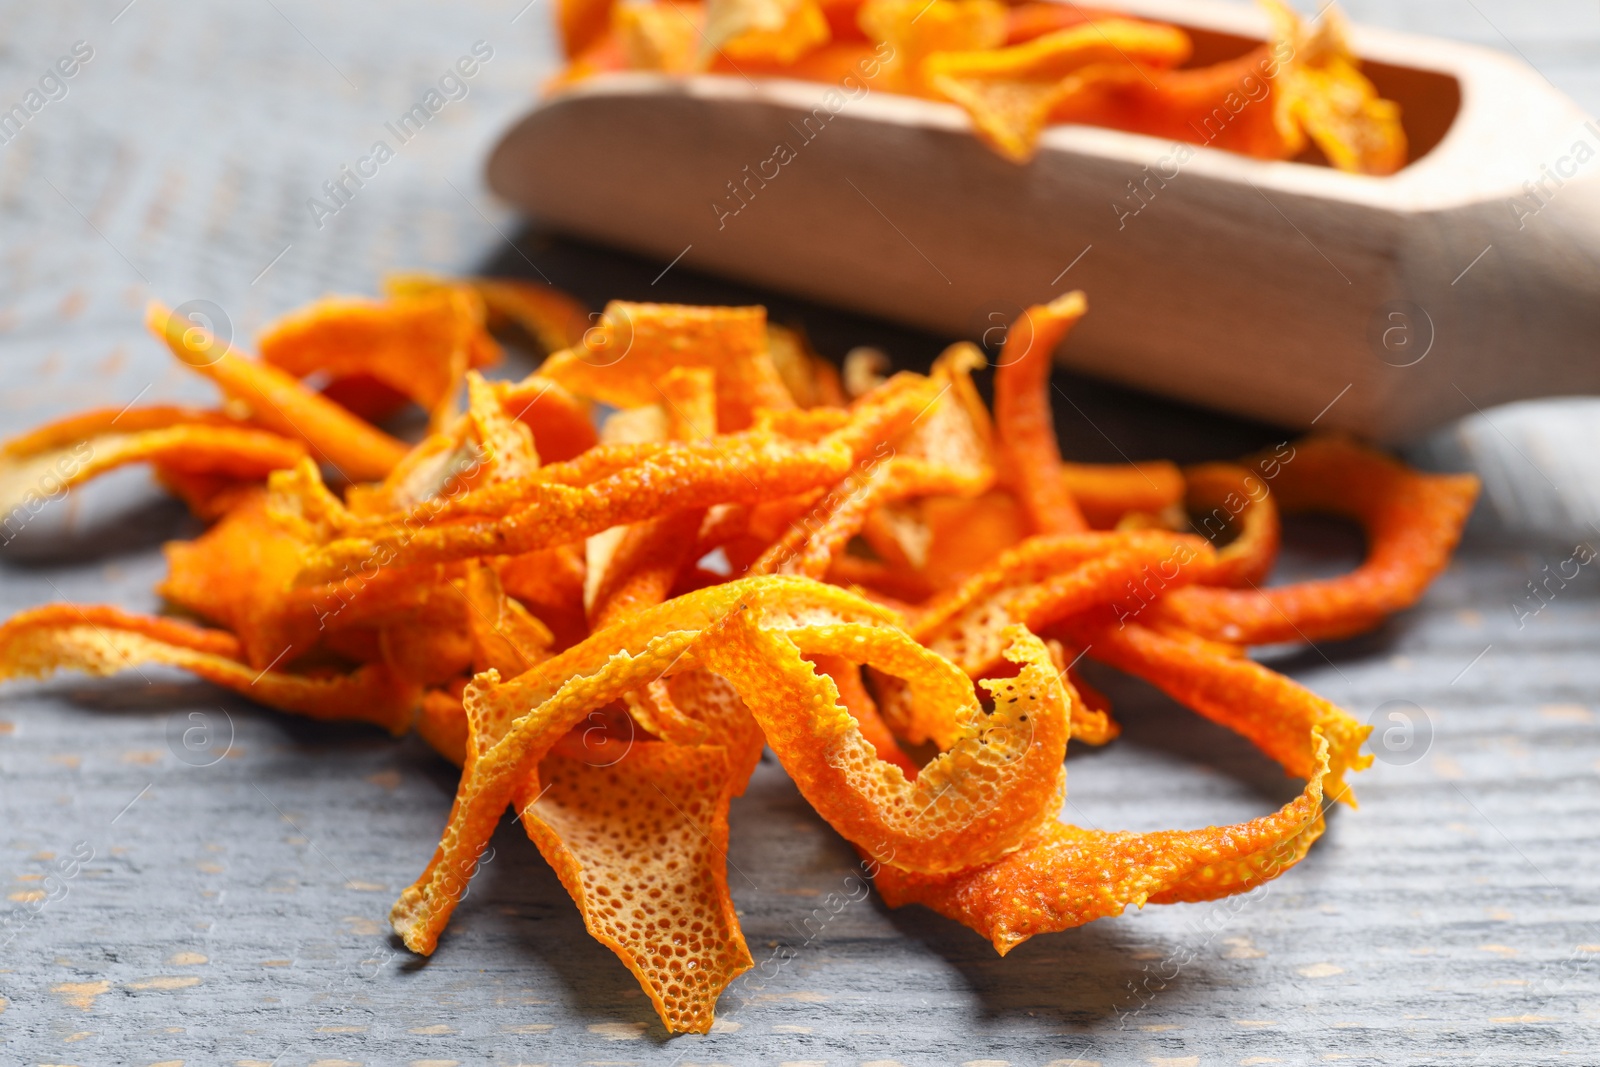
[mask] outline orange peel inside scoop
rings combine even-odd
[[[1006,7],[995,0],[867,0],[859,6],[859,26],[870,38],[890,47],[882,78],[888,89],[919,95],[932,95],[934,91],[924,80],[924,59],[937,53],[993,48],[1003,42],[1006,34]]]
[[[1307,26],[1283,0],[1262,0],[1274,24],[1270,39],[1233,58],[1191,65],[1191,36],[1178,26],[1073,4],[983,0],[652,0],[613,6],[610,0],[569,0],[558,9],[563,36],[584,46],[547,88],[556,93],[599,74],[642,69],[684,76],[709,70],[725,76],[801,79],[851,90],[871,89],[949,101],[966,111],[976,136],[999,155],[1018,166],[1031,162],[1046,126],[1084,124],[1120,129],[1190,145],[1202,145],[1264,159],[1295,160],[1312,144],[1327,163],[1346,172],[1388,176],[1409,162],[1408,142],[1398,103],[1383,98],[1349,45],[1337,10]]]

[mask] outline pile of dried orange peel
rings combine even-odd
[[[992,418],[971,379],[986,359],[972,344],[952,344],[926,373],[877,374],[869,361],[838,372],[759,308],[612,303],[594,318],[556,290],[519,282],[400,276],[381,299],[326,299],[267,328],[254,359],[158,305],[148,323],[178,358],[221,389],[216,410],[153,406],[91,412],[48,425],[2,446],[0,476],[8,510],[47,474],[65,486],[142,461],[209,526],[196,540],[168,545],[167,617],[59,602],[21,613],[0,627],[0,679],[171,664],[282,711],[416,732],[462,770],[455,802],[434,858],[392,909],[393,927],[415,952],[431,954],[494,828],[510,806],[580,907],[589,930],[633,971],[670,1031],[706,1032],[720,991],[752,964],[727,887],[728,810],[768,746],[817,813],[859,850],[888,904],[922,903],[977,930],[999,949],[1144,904],[1204,900],[1246,891],[1296,864],[1323,830],[1323,800],[1352,802],[1344,776],[1371,761],[1359,751],[1368,729],[1336,706],[1246,656],[1248,646],[1352,635],[1415,601],[1448,560],[1477,491],[1472,477],[1421,474],[1342,437],[1310,437],[1236,464],[1095,466],[1063,462],[1053,430],[1048,379],[1052,353],[1087,306],[1078,292],[1030,309],[1013,325],[997,363]],[[1139,677],[1249,740],[1307,785],[1283,809],[1241,825],[1151,833],[1100,832],[1060,823],[1068,737],[1098,746],[1118,733],[1107,704],[1073,669],[1084,654]],[[1365,562],[1343,577],[1263,588],[1279,545],[1279,510],[1329,511],[1358,520],[1369,538]],[[526,379],[492,382],[478,372],[501,356],[497,333],[551,352]],[[430,434],[410,447],[374,424],[412,402],[430,412]]]
[[[995,151],[1019,164],[1031,158],[1046,125],[1070,123],[1104,126],[1271,159],[1317,158],[1345,171],[1378,175],[1392,174],[1407,162],[1407,141],[1396,102],[1382,98],[1350,48],[1338,12],[1325,9],[1316,26],[1307,27],[1282,0],[1263,0],[1273,24],[1272,38],[1237,55],[1197,64],[1193,36],[1177,26],[1054,0],[560,0],[557,18],[570,64],[550,85],[556,92],[602,74],[626,71],[788,78],[829,84],[838,101],[826,101],[823,119],[872,90],[953,103],[967,112],[976,134]]]

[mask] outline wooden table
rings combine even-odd
[[[1600,582],[1592,565],[1519,627],[1527,582],[1572,553],[1572,544],[1517,543],[1485,524],[1418,608],[1360,639],[1271,654],[1274,664],[1362,717],[1407,714],[1416,732],[1357,782],[1362,809],[1335,813],[1326,837],[1297,871],[1243,899],[1147,910],[1025,944],[1002,961],[976,935],[916,907],[891,913],[874,896],[818,923],[813,910],[855,870],[851,850],[810,812],[776,764],[765,762],[733,813],[731,886],[756,959],[781,961],[728,992],[712,1035],[668,1040],[629,973],[586,934],[568,898],[525,837],[506,829],[433,959],[412,959],[386,931],[387,907],[430,855],[453,791],[452,771],[415,740],[292,720],[167,671],[9,687],[0,693],[0,1062],[22,1064],[801,1064],[969,1064],[1600,1063]],[[209,5],[192,0],[8,5],[0,14],[0,104],[8,107],[81,40],[93,55],[0,153],[0,431],[8,435],[71,409],[165,399],[209,400],[208,386],[176,368],[138,326],[144,301],[211,300],[239,337],[324,290],[370,292],[390,269],[541,271],[585,296],[725,301],[740,290],[649,264],[525,232],[480,189],[480,157],[553,66],[547,3],[327,5],[291,0]],[[1098,670],[1127,732],[1116,744],[1070,755],[1068,819],[1104,828],[1144,829],[1245,819],[1279,805],[1298,788],[1246,745],[1140,685]],[[162,541],[198,528],[133,470],[110,477],[33,518],[0,552],[0,611],[67,598],[155,611]],[[1600,15],[1589,2],[1362,1],[1353,15],[1518,49],[1592,111],[1600,107]],[[1229,456],[1275,433],[1064,377],[1063,435],[1076,456]],[[334,214],[306,206],[361,156],[478,40],[494,50],[473,80]],[[908,363],[928,358],[938,341],[777,299],[774,316],[805,325],[827,353],[873,341]],[[1348,565],[1360,547],[1348,530],[1296,527],[1285,573],[1326,573]],[[76,876],[47,883],[63,862]]]

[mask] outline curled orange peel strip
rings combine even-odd
[[[558,23],[564,54],[570,59],[580,55],[605,33],[610,22],[615,0],[559,0],[557,7]]]
[[[988,567],[1000,553],[1021,543],[1030,533],[1030,522],[1015,494],[1001,487],[976,496],[938,496],[923,500],[919,509],[923,559],[915,574],[907,573],[912,561],[906,561],[892,578],[917,601],[925,600],[932,592],[944,592]],[[1125,465],[1061,463],[1061,479],[1067,495],[1079,506],[1090,528],[1110,529],[1132,516],[1173,517],[1180,515],[1185,489],[1184,477],[1175,464],[1156,461]],[[862,532],[888,563],[894,561],[875,538],[870,523]]]
[[[1286,512],[1324,512],[1353,518],[1365,528],[1368,544],[1366,559],[1353,571],[1340,577],[1265,588],[1231,589],[1196,587],[1175,591],[1153,607],[1149,620],[1182,627],[1214,640],[1249,645],[1343,637],[1371,628],[1383,617],[1412,605],[1448,563],[1478,493],[1478,479],[1469,475],[1433,475],[1414,471],[1375,451],[1342,437],[1324,436],[1295,442],[1287,459],[1277,458],[1268,485],[1277,504]]]
[[[525,828],[573,897],[591,934],[612,949],[639,980],[669,1032],[706,1032],[713,1022],[715,1001],[729,981],[752,964],[727,886],[728,809],[732,796],[742,791],[760,753],[761,734],[738,699],[724,700],[710,680],[686,675],[652,681],[621,696],[633,721],[622,754],[570,755],[558,745],[514,797]],[[597,629],[661,603],[694,540],[703,512],[690,510],[632,526],[604,565],[618,577],[600,583]],[[714,433],[714,373],[706,368],[677,368],[656,383],[667,404],[667,431],[680,440]],[[638,728],[664,741],[638,741]],[[681,678],[676,697],[671,684]]]
[[[398,734],[408,729],[421,692],[377,666],[366,666],[348,675],[310,676],[271,670],[259,671],[241,661],[236,640],[224,633],[204,630],[173,621],[135,615],[112,607],[57,604],[20,613],[0,627],[0,680],[43,677],[61,669],[105,676],[151,663],[178,667],[267,706],[319,719],[348,719],[373,723]]]
[[[1200,538],[1161,531],[1141,531],[1117,534],[1092,533],[1033,538],[1002,554],[992,566],[912,613],[911,633],[917,640],[976,680],[999,666],[1007,643],[1007,627],[1020,626],[1037,633],[1064,619],[1113,604],[1121,616],[1132,616],[1147,599],[1207,572],[1215,554]],[[941,704],[911,702],[904,687],[892,678],[879,678],[880,710],[895,734],[914,743],[928,740],[946,748],[957,725]],[[1074,698],[1070,706],[1072,735],[1093,745],[1109,740],[1116,730],[1104,713]]]
[[[550,354],[580,342],[591,321],[582,304],[565,293],[550,286],[518,279],[479,277],[466,282],[481,296],[488,314],[488,325],[495,330],[508,323],[514,323],[535,340]]]
[[[1303,794],[1273,814],[1232,826],[1139,833],[1087,830],[1056,821],[1040,831],[1024,847],[989,865],[947,876],[919,875],[885,865],[876,872],[875,885],[891,908],[917,902],[970,927],[991,941],[1001,955],[1036,934],[1059,931],[1122,913],[1127,906],[1204,900],[1244,892],[1283,873],[1302,859],[1323,829],[1322,798],[1328,763],[1326,741],[1312,737],[1314,762]]]
[[[666,441],[665,417],[658,408],[635,409],[614,415],[607,423],[607,429],[640,412],[660,414],[660,422],[642,436],[631,431],[588,449],[566,462],[552,464],[513,484],[487,487],[451,499],[442,507],[429,507],[423,521],[452,521],[499,516],[536,499],[541,485],[587,487],[657,460],[699,467],[729,466],[744,469],[769,455],[840,463],[841,447],[854,456],[891,434],[933,403],[938,391],[922,376],[904,375],[887,384],[880,392],[859,402],[851,412],[797,412],[780,423],[707,441],[680,444]],[[360,533],[411,522],[417,516],[402,513],[374,516],[339,528],[343,532]]]
[[[1372,728],[1357,721],[1344,710],[1288,678],[1241,655],[1237,649],[1212,643],[1180,631],[1166,632],[1138,622],[1088,615],[1064,622],[1057,627],[1094,658],[1150,682],[1183,705],[1245,737],[1296,777],[1312,777],[1319,759],[1310,738],[1314,730],[1328,745],[1327,791],[1334,800],[1355,806],[1354,796],[1344,784],[1344,774],[1369,767],[1374,757],[1359,750]]]
[[[636,741],[618,761],[592,765],[553,754],[541,764],[542,788],[518,801],[524,827],[578,905],[590,935],[613,950],[639,981],[669,1032],[707,1033],[712,1024],[716,1000],[730,980],[753,965],[727,887],[728,804],[735,785],[722,746],[685,747],[658,741]]]
[[[1307,27],[1292,8],[1281,0],[1261,0],[1276,24],[1275,43],[1289,45],[1291,58],[1280,78],[1281,86],[1275,100],[1275,116],[1280,126],[1291,131],[1285,138],[1297,147],[1309,137],[1338,170],[1388,176],[1406,164],[1409,152],[1398,103],[1381,98],[1374,84],[1360,72],[1360,63],[1347,44],[1343,19],[1337,9],[1326,11],[1314,26]]]
[[[482,650],[470,627],[468,605],[457,591],[444,592],[449,586],[424,589],[417,603],[408,610],[375,626],[379,659],[397,676],[422,687],[445,685],[470,669]]]
[[[988,490],[995,480],[992,425],[971,379],[971,372],[985,364],[980,350],[964,342],[950,347],[934,362],[929,380],[940,387],[937,395],[904,431],[863,458],[845,479],[814,500],[795,501],[810,506],[787,518],[789,527],[747,569],[750,574],[789,573],[821,578],[834,571],[841,580],[848,580],[844,571],[835,571],[850,540],[860,534],[892,571],[924,588],[917,575],[908,573],[927,567],[930,533],[920,517],[895,505],[932,497],[974,498]]]
[[[698,61],[702,67],[708,66],[715,56],[735,64],[743,62],[788,64],[828,41],[830,34],[828,23],[816,0],[707,0],[705,21]]]
[[[461,583],[461,592],[468,608],[466,617],[474,648],[473,669],[477,672],[493,669],[507,677],[515,677],[549,658],[555,638],[549,628],[515,599],[507,595],[500,578],[493,568],[476,560]]]
[[[908,779],[913,779],[921,768],[902,748],[877,709],[876,701],[863,683],[861,668],[843,657],[832,655],[813,655],[808,657],[819,672],[829,675],[839,693],[841,704],[857,722],[862,734],[881,760],[898,766]]]
[[[1069,702],[1042,642],[1017,629],[1007,655],[1022,666],[1018,677],[991,683],[997,709],[985,718],[964,675],[893,627],[893,617],[862,599],[802,578],[769,577],[736,581],[683,596],[618,624],[508,683],[492,673],[479,677],[467,691],[465,704],[483,736],[501,738],[481,753],[471,743],[449,826],[429,868],[397,901],[391,917],[396,931],[415,952],[430,953],[456,901],[447,875],[483,848],[501,813],[559,737],[590,710],[678,670],[707,669],[723,676],[739,695],[807,799],[836,828],[871,854],[913,869],[950,870],[996,857],[1014,847],[1058,805]],[[879,761],[832,685],[802,658],[806,652],[839,655],[903,676],[918,698],[956,703],[962,728],[949,747],[909,784],[899,768]]]
[[[417,279],[388,299],[328,297],[269,324],[257,341],[262,362],[302,379],[320,371],[335,380],[362,377],[376,381],[433,413],[436,428],[449,416],[466,370],[497,361],[500,351],[484,331],[485,314],[481,298],[468,286]]]
[[[786,388],[797,405],[804,409],[819,407],[844,408],[847,402],[837,367],[812,351],[803,333],[770,323],[767,327],[768,354]]]
[[[1082,292],[1072,291],[1047,304],[1031,306],[1010,327],[1001,353],[995,381],[995,420],[1007,471],[1036,533],[1072,533],[1088,528],[1061,474],[1062,463],[1054,426],[1049,382],[1055,351],[1073,325],[1087,312],[1087,302]]]
[[[1116,604],[1119,616],[1134,614],[1142,604],[1210,572],[1216,556],[1210,545],[1195,536],[1159,531],[1133,531],[1122,533],[1088,533],[1032,538],[1000,555],[991,567],[928,604],[914,619],[912,634],[975,677],[996,663],[1001,645],[997,635],[1006,626],[1018,622],[1037,632],[1062,619],[1105,605]]]
[[[173,541],[164,546],[169,573],[157,589],[167,600],[231,631],[238,639],[247,662],[259,669],[278,661],[291,662],[314,645],[319,633],[316,615],[306,606],[296,614],[289,593],[300,566],[303,542],[284,531],[268,514],[265,494],[258,486],[201,536],[191,541]]]
[[[172,407],[119,410],[106,409],[63,419],[0,445],[0,515],[9,515],[20,507],[34,510],[68,490],[112,469],[146,461],[179,473],[213,475],[229,480],[261,480],[272,471],[293,466],[306,452],[301,442],[212,413]]]
[[[498,382],[494,385],[504,409],[532,429],[537,453],[545,463],[568,461],[582,454],[596,444],[597,438],[590,405],[549,379],[532,374],[517,382]]]
[[[0,457],[21,458],[45,452],[53,452],[99,434],[110,432],[132,433],[147,430],[167,429],[182,425],[225,426],[236,427],[248,425],[217,411],[172,405],[149,405],[122,409],[100,408],[63,417],[10,439],[0,446]]]
[[[882,462],[868,459],[841,482],[829,489],[810,512],[798,518],[785,535],[771,545],[747,570],[749,575],[790,574],[820,579],[825,576],[834,560],[867,521],[869,514],[887,500],[915,492],[915,475],[892,457]]]
[[[553,633],[557,650],[569,647],[589,634],[583,606],[583,588],[585,565],[580,551],[573,546],[567,545],[528,554],[498,558],[491,562],[507,592],[529,608]]]
[[[383,477],[406,453],[406,446],[303,385],[294,377],[274,367],[249,359],[222,339],[177,317],[163,305],[152,301],[146,312],[147,327],[186,365],[213,381],[225,394],[249,407],[252,420],[269,430],[305,442],[319,458],[331,464],[347,478],[357,480]]]
[[[468,371],[465,376],[469,403],[465,421],[482,455],[485,480],[492,483],[529,476],[540,467],[540,459],[531,428],[505,410],[498,391],[475,371]]]
[[[797,787],[824,820],[875,858],[910,869],[938,871],[969,865],[971,855],[1003,853],[1016,847],[1025,833],[1059,805],[1070,699],[1058,678],[1043,643],[1019,627],[1009,630],[1006,657],[1022,669],[1016,678],[981,682],[994,701],[994,711],[985,717],[953,667],[891,627],[832,622],[782,631],[765,628],[750,612],[739,612],[695,649],[698,658],[737,689]],[[914,691],[948,692],[956,729],[950,746],[922,768],[914,782],[907,782],[900,768],[880,760],[828,678],[817,676],[801,656],[806,652],[841,656],[901,677]]]
[[[679,573],[690,560],[704,516],[704,509],[684,509],[630,526],[611,529],[617,535],[601,545],[599,537],[590,539],[590,576],[593,592],[592,629],[598,629],[666,600]],[[664,403],[663,428],[668,439],[681,441],[710,440],[715,434],[715,372],[701,367],[678,367],[664,374],[655,386]]]
[[[979,50],[996,47],[1004,41],[1006,33],[1006,6],[996,0],[867,0],[859,6],[858,23],[869,38],[891,47],[881,77],[882,84],[892,91],[931,96],[933,91],[923,79],[923,59],[939,52]]]
[[[932,399],[928,379],[907,378],[889,382],[880,398],[857,405],[862,416],[814,444],[797,443],[758,431],[702,443],[620,446],[621,452],[542,469],[538,475],[470,492],[446,503],[416,529],[392,530],[417,516],[369,527],[391,526],[391,532],[334,541],[309,556],[302,585],[337,578],[343,570],[379,558],[381,566],[442,562],[475,556],[518,554],[581,539],[610,527],[641,521],[664,513],[725,503],[751,502],[835,482],[875,443],[910,421]]]
[[[1184,502],[1194,528],[1212,541],[1231,531],[1232,539],[1218,551],[1212,571],[1203,579],[1204,585],[1234,587],[1264,582],[1275,561],[1282,536],[1275,502],[1265,479],[1247,467],[1226,463],[1208,463],[1185,469],[1186,493]]]
[[[1060,475],[1067,491],[1079,506],[1090,526],[1101,529],[1113,528],[1128,513],[1160,514],[1183,502],[1185,491],[1185,477],[1175,464],[1164,461],[1143,461],[1125,465],[1062,463]]]

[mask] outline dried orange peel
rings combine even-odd
[[[1184,504],[1197,531],[1214,542],[1228,534],[1231,538],[1217,553],[1215,564],[1206,581],[1209,586],[1248,586],[1264,580],[1275,562],[1281,537],[1277,505],[1263,476],[1244,466],[1225,463],[1208,463],[1189,468],[1184,473],[1186,485]]]
[[[318,372],[334,379],[330,386],[352,378],[370,379],[432,411],[436,427],[449,417],[465,371],[497,361],[501,353],[484,328],[486,313],[483,299],[472,287],[456,284],[430,284],[420,279],[401,279],[388,299],[328,298],[271,324],[257,341],[262,361],[301,379]],[[367,417],[387,415],[380,407]]]
[[[202,328],[189,325],[159,303],[150,304],[145,318],[152,333],[165,342],[179,360],[214,382],[230,398],[245,405],[253,422],[284,436],[304,441],[322,461],[329,463],[350,479],[365,479],[382,476],[405,455],[406,446],[308,388],[282,370],[251,359]]]
[[[655,386],[660,377],[676,367],[703,367],[716,373],[718,428],[725,431],[749,427],[755,408],[783,409],[794,403],[768,353],[765,308],[704,308],[614,301],[577,346],[552,354],[539,372],[576,393],[620,407],[657,403],[660,398]]]
[[[1000,447],[1033,530],[1040,533],[1069,533],[1085,529],[1087,525],[1062,476],[1062,462],[1054,430],[1049,378],[1054,352],[1074,324],[1087,312],[1087,301],[1081,292],[1073,291],[1047,304],[1030,307],[1007,331],[995,384],[995,412],[1000,435]]]
[[[636,976],[670,1030],[705,1033],[713,1022],[715,1001],[727,982],[752,964],[726,883],[729,801],[742,791],[760,753],[761,734],[735,694],[730,701],[706,701],[714,687],[681,685],[675,697],[668,679],[657,679],[620,697],[629,723],[625,737],[587,743],[607,720],[585,728],[576,747],[565,736],[541,762],[538,777],[526,783],[514,801],[528,834],[562,879],[592,935],[612,949]],[[704,512],[690,509],[589,538],[591,626],[599,631],[664,601],[693,544]],[[677,367],[655,383],[665,405],[661,430],[672,440],[708,438],[715,434],[715,372],[704,367]]]
[[[1276,505],[1285,512],[1318,512],[1346,516],[1362,523],[1368,539],[1367,557],[1357,569],[1341,577],[1274,587],[1241,589],[1197,588],[1178,591],[1155,606],[1151,617],[1217,640],[1249,645],[1343,637],[1371,628],[1385,617],[1413,603],[1448,562],[1478,493],[1478,481],[1470,476],[1425,474],[1405,467],[1386,456],[1343,437],[1323,436],[1296,442],[1288,451],[1257,459],[1278,474],[1267,482]]]
[[[1062,101],[1099,80],[1145,69],[1173,68],[1187,59],[1191,49],[1188,35],[1174,27],[1127,19],[1102,19],[1046,34],[1019,45],[978,51],[945,51],[932,54],[922,62],[922,80],[934,91],[966,109],[980,138],[1005,157],[1021,164],[1030,159],[1050,115]]]
[[[249,481],[258,480],[271,471],[294,466],[307,451],[300,442],[212,412],[173,407],[153,407],[144,409],[102,410],[60,420],[0,446],[0,514],[8,515],[21,507],[37,512],[45,502],[105,472],[134,463],[149,462],[167,471]]]
[[[169,544],[162,597],[209,627],[102,606],[44,605],[0,625],[0,680],[173,666],[289,713],[411,730],[461,769],[455,803],[432,860],[394,905],[390,921],[411,950],[431,954],[508,806],[561,879],[592,933],[632,971],[669,1032],[708,1032],[720,992],[751,963],[726,878],[730,808],[769,747],[815,812],[866,857],[889,904],[922,903],[979,931],[1003,953],[1024,939],[1142,906],[1239,894],[1293,867],[1322,832],[1324,803],[1348,802],[1368,728],[1308,689],[1245,656],[1249,644],[1350,635],[1415,602],[1447,563],[1477,491],[1473,478],[1418,473],[1347,439],[1312,437],[1234,463],[1086,465],[1064,459],[1053,428],[1052,353],[1088,306],[1079,292],[1030,307],[1008,331],[989,412],[973,380],[983,353],[954,344],[923,374],[884,375],[888,361],[856,357],[841,375],[762,310],[613,302],[595,317],[554,289],[503,279],[446,280],[412,275],[391,280],[381,301],[326,300],[268,330],[259,362],[153,305],[149,322],[180,359],[221,386],[225,409],[130,408],[65,418],[0,446],[0,498],[31,511],[103,470],[142,460],[209,525],[196,539]],[[1060,822],[1067,739],[1107,745],[1119,734],[1108,704],[1078,674],[1087,659],[1131,673],[1248,740],[1306,785],[1283,809],[1234,826],[1135,834],[1082,829]],[[1148,66],[1162,86],[1197,72],[1169,69],[1186,42],[1154,23],[1120,24],[1096,11],[1008,13],[990,0],[867,0],[862,24],[906,49],[884,76],[911,91],[936,92],[921,73],[1034,78],[1030,92],[1089,68]],[[868,48],[849,1],[721,7],[720,49],[764,49],[768,71],[823,18],[832,49]],[[1283,512],[1328,511],[1357,520],[1369,537],[1366,561],[1342,578],[1270,586]],[[616,8],[616,26],[635,20],[639,47],[676,48],[691,67],[703,10],[689,3]],[[429,433],[405,445],[369,421],[398,396],[429,409]],[[502,341],[543,358],[536,371],[512,382],[479,375]],[[1332,37],[1302,57],[1307,70],[1348,77]],[[574,40],[590,33],[605,4],[565,6]],[[1149,43],[1134,61],[1110,62],[1093,39]],[[1276,92],[1317,96],[1285,71]]]
[[[1184,705],[1246,737],[1294,776],[1310,778],[1320,759],[1309,738],[1317,731],[1329,747],[1326,787],[1332,799],[1354,806],[1354,799],[1342,781],[1346,771],[1369,767],[1373,757],[1358,750],[1372,728],[1358,722],[1342,709],[1269,668],[1243,657],[1236,649],[1212,643],[1182,632],[1167,633],[1136,623],[1089,617],[1062,626],[1081,647],[1090,647],[1095,658],[1153,683]]]
[[[1319,760],[1303,793],[1276,813],[1237,825],[1196,830],[1137,833],[1087,830],[1057,821],[1041,831],[1023,848],[992,864],[944,877],[919,876],[887,865],[879,870],[874,882],[891,908],[917,902],[968,926],[990,940],[1001,955],[1036,934],[1059,931],[1122,913],[1128,905],[1198,901],[1244,892],[1284,872],[1301,860],[1323,830],[1322,797],[1326,767],[1326,744],[1319,742]]]
[[[589,933],[616,953],[639,980],[669,1031],[703,1033],[711,1029],[717,997],[731,980],[752,965],[727,888],[728,803],[733,788],[722,746],[683,747],[656,740],[633,744],[617,762],[589,764],[566,758],[547,758],[540,771],[544,785],[535,799],[519,802],[523,824],[582,911]]]
[[[1017,165],[1031,160],[1048,125],[1098,125],[1269,159],[1312,159],[1355,174],[1390,175],[1409,162],[1408,144],[1397,103],[1383,98],[1350,49],[1337,11],[1327,11],[1309,28],[1282,0],[1262,0],[1272,27],[1270,38],[1242,56],[1190,67],[1191,36],[1177,26],[1076,5],[975,0],[806,0],[651,0],[612,7],[600,0],[572,0],[559,11],[564,39],[583,43],[567,68],[548,85],[554,93],[600,74],[634,69],[683,75],[705,71],[747,79],[764,75],[824,82],[853,97],[870,88],[948,101],[967,112],[977,138]],[[601,26],[601,12],[609,11],[610,28]]]
[[[415,514],[368,521],[362,527],[389,530],[374,536],[349,536],[329,543],[307,563],[306,580],[335,578],[345,569],[378,557],[384,566],[441,562],[483,555],[520,554],[585,537],[610,527],[641,521],[659,513],[729,503],[742,503],[830,484],[843,478],[872,445],[913,420],[938,394],[927,379],[907,378],[888,383],[879,394],[858,402],[859,417],[813,444],[757,430],[704,443],[623,446],[589,464],[578,461],[543,469],[534,476],[476,490],[450,501],[414,533],[407,525]]]
[[[43,677],[63,669],[104,676],[153,664],[173,666],[273,707],[318,719],[348,719],[374,723],[399,734],[409,728],[420,693],[380,667],[365,666],[350,674],[313,676],[255,669],[238,658],[236,643],[222,633],[195,628],[171,620],[132,615],[114,607],[53,605],[19,614],[0,627],[0,680]]]
[[[430,953],[459,893],[450,873],[475,860],[508,803],[562,734],[598,707],[679,670],[707,669],[730,682],[809,802],[841,833],[879,860],[926,871],[955,869],[1001,856],[1057,809],[1069,700],[1041,642],[1019,629],[1012,631],[1008,655],[1024,667],[1017,679],[992,683],[997,710],[983,717],[966,676],[895,627],[892,615],[862,599],[806,579],[773,576],[732,582],[687,595],[614,625],[514,680],[483,674],[467,690],[465,704],[474,729],[448,830],[424,876],[403,894],[392,915],[396,930],[413,950]],[[950,707],[946,750],[908,783],[899,767],[880,761],[830,682],[802,658],[806,653],[842,656],[903,678],[919,702]]]

